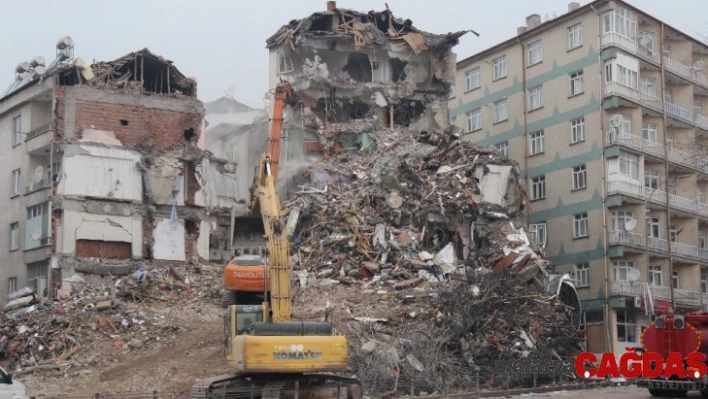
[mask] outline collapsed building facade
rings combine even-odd
[[[130,272],[146,259],[180,262],[221,257],[227,240],[219,241],[219,228],[229,229],[233,192],[235,164],[216,159],[197,147],[205,114],[202,104],[196,97],[196,81],[186,77],[169,61],[145,49],[109,62],[100,62],[90,65],[73,55],[73,41],[65,37],[57,45],[57,58],[47,66],[41,56],[18,66],[15,80],[0,98],[0,125],[13,135],[12,148],[3,150],[12,182],[2,187],[13,191],[2,196],[4,224],[12,227],[0,234],[11,246],[1,250],[6,263],[0,274],[0,302],[13,291],[27,286],[43,296],[51,296],[61,289],[62,280],[79,273],[114,275]]]
[[[372,150],[371,127],[401,127],[430,132],[449,131],[449,119],[446,101],[454,80],[456,55],[451,51],[465,31],[440,35],[421,31],[415,28],[410,20],[395,19],[390,10],[364,13],[337,8],[335,1],[328,1],[327,11],[315,13],[304,19],[292,21],[280,29],[265,42],[269,52],[269,83],[271,91],[281,82],[287,82],[293,87],[294,99],[286,108],[284,123],[285,137],[282,164],[291,172],[280,175],[286,179],[291,178],[300,161],[332,154],[338,151]]]

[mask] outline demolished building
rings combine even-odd
[[[445,34],[436,34],[420,31],[410,21],[395,18],[390,10],[364,13],[337,8],[335,1],[328,1],[326,11],[314,13],[309,17],[293,21],[282,27],[265,42],[269,52],[269,86],[272,91],[280,82],[288,82],[294,90],[294,99],[286,108],[284,127],[283,157],[280,161],[289,172],[280,176],[286,179],[291,178],[300,161],[315,159],[342,151],[372,150],[373,141],[366,125],[381,127],[403,127],[430,132],[441,132],[449,130],[449,119],[446,101],[454,80],[455,54],[451,51],[465,31]]]
[[[4,220],[10,226],[10,251],[4,258],[8,265],[1,271],[0,302],[12,291],[28,286],[43,296],[53,296],[61,289],[62,281],[78,272],[109,275],[129,273],[145,260],[180,262],[229,256],[227,240],[220,240],[219,229],[230,230],[230,213],[235,202],[233,193],[235,164],[218,159],[197,147],[204,114],[203,104],[196,98],[197,82],[184,76],[171,62],[144,49],[112,61],[89,64],[73,55],[73,41],[68,37],[59,41],[55,60],[47,66],[41,56],[17,66],[15,82],[0,96],[0,124],[13,132],[13,146],[4,152],[13,183],[4,185],[14,191],[3,196]]]

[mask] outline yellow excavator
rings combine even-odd
[[[251,212],[262,216],[267,243],[267,263],[270,267],[270,295],[264,294],[265,301],[260,305],[231,305],[225,310],[224,325],[226,354],[232,373],[198,381],[192,388],[191,398],[211,399],[222,398],[301,399],[361,399],[363,394],[360,382],[354,378],[348,378],[336,375],[347,371],[348,361],[348,342],[344,336],[334,335],[330,322],[291,321],[292,304],[290,294],[290,244],[286,229],[286,225],[272,172],[270,155],[264,154],[256,168],[250,202]]]

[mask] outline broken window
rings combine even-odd
[[[350,77],[352,79],[358,82],[372,82],[373,76],[372,67],[368,55],[361,53],[350,53],[348,57],[348,63],[343,67],[343,71],[347,73]]]
[[[293,72],[294,68],[293,67],[292,58],[287,54],[283,51],[277,51],[278,64],[278,68],[279,74],[290,73],[288,72]]]
[[[391,82],[400,82],[406,80],[405,68],[408,63],[397,58],[390,58],[389,62],[391,70]]]
[[[49,260],[32,263],[27,264],[27,287],[32,289],[40,296],[47,297],[48,283],[47,279],[49,266]]]
[[[394,124],[400,126],[409,126],[413,122],[420,118],[425,110],[425,106],[419,101],[411,101],[402,101],[401,103],[394,106]],[[390,124],[390,114],[387,118],[387,124]]]
[[[187,141],[191,141],[195,139],[196,138],[196,134],[194,128],[189,128],[184,130],[184,139]]]

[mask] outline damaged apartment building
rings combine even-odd
[[[98,62],[90,65],[74,55],[73,41],[67,37],[58,41],[55,60],[47,65],[42,57],[18,64],[14,81],[0,96],[0,131],[5,133],[0,145],[6,170],[5,184],[0,185],[0,203],[3,209],[0,252],[3,262],[0,272],[0,302],[5,302],[9,294],[24,287],[34,289],[41,296],[54,296],[64,280],[78,274],[117,275],[130,272],[146,261],[188,262],[226,256],[218,248],[225,248],[222,227],[228,235],[233,196],[235,164],[215,159],[198,147],[204,116],[203,104],[196,98],[196,81],[186,77],[169,61],[145,49],[109,62]]]
[[[300,162],[349,151],[372,150],[376,143],[371,134],[380,129],[410,129],[431,134],[449,132],[450,127],[447,102],[454,76],[456,58],[452,50],[466,31],[444,34],[434,34],[417,30],[410,20],[395,19],[390,10],[364,13],[338,8],[334,1],[328,1],[326,10],[299,20],[293,20],[267,39],[266,46],[269,50],[269,85],[272,94],[279,85],[288,84],[292,89],[293,95],[285,109],[283,152],[281,178],[288,179],[294,176]]]

